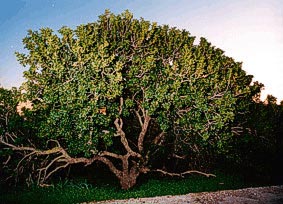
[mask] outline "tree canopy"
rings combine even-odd
[[[46,27],[37,31],[29,31],[23,42],[28,53],[17,53],[18,61],[28,69],[24,73],[25,81],[21,87],[24,99],[34,104],[28,116],[36,120],[35,127],[37,136],[47,141],[53,141],[52,149],[39,151],[42,156],[54,154],[53,158],[45,164],[44,172],[39,180],[42,182],[59,169],[75,163],[84,163],[88,165],[96,161],[104,163],[116,175],[124,189],[132,187],[141,173],[156,171],[170,175],[185,175],[160,169],[151,161],[159,155],[174,155],[180,157],[186,154],[195,138],[221,151],[225,149],[226,142],[238,130],[233,128],[235,115],[245,111],[253,96],[258,93],[258,84],[251,85],[252,77],[242,70],[242,64],[225,55],[222,50],[213,46],[203,37],[197,45],[188,31],[157,24],[141,19],[135,19],[131,13],[126,11],[118,15],[106,11],[96,22],[78,26],[75,30],[64,26],[57,33]],[[202,173],[194,170],[184,173]],[[29,151],[38,151],[36,148]]]

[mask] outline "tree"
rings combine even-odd
[[[254,103],[252,107],[250,116],[249,121],[249,125],[252,131],[251,133],[250,140],[248,144],[253,144],[253,147],[249,149],[244,158],[247,158],[248,162],[247,162],[254,174],[262,175],[266,178],[270,178],[276,174],[274,173],[280,169],[278,166],[278,161],[281,160],[282,156],[282,106],[276,104],[277,100],[273,95],[267,95],[266,99],[262,102]]]
[[[280,183],[282,180],[282,168],[277,164],[282,162],[282,120],[283,112],[282,105],[277,105],[276,103],[277,99],[272,95],[268,95],[264,101],[260,101],[260,94],[254,100],[254,102],[250,104],[247,112],[243,114],[238,114],[234,122],[239,123],[242,121],[241,127],[237,137],[231,138],[229,143],[231,147],[224,160],[222,156],[223,164],[230,167],[233,171],[241,172],[242,175],[247,177],[248,180],[258,179],[262,182],[273,182]],[[262,88],[263,84],[257,84],[258,88]]]
[[[37,136],[49,142],[43,151],[32,147],[29,154],[34,155],[47,156],[45,166],[39,169],[39,182],[43,182],[58,170],[72,164],[81,163],[89,165],[97,161],[104,163],[118,178],[123,189],[131,188],[140,174],[155,171],[168,175],[181,176],[187,173],[201,173],[207,176],[212,176],[195,170],[190,171],[169,173],[166,169],[161,169],[156,159],[173,155],[177,158],[182,158],[190,147],[191,138],[197,138],[202,142],[220,149],[225,148],[225,141],[233,135],[230,124],[238,110],[236,106],[238,101],[251,96],[252,86],[250,86],[252,76],[246,74],[241,68],[241,64],[224,55],[223,51],[213,46],[202,37],[198,45],[194,45],[194,38],[187,31],[151,23],[143,19],[137,20],[127,11],[119,15],[115,15],[107,11],[96,22],[78,26],[75,30],[63,26],[57,34],[48,28],[28,32],[28,36],[23,41],[28,54],[17,53],[18,61],[29,69],[23,73],[26,80],[21,87],[25,100],[31,101],[33,106],[31,115],[37,115]],[[17,150],[25,148],[9,144],[12,149]]]
[[[15,88],[10,89],[10,90],[0,87],[0,145],[0,161],[1,165],[0,170],[1,178],[0,182],[6,182],[7,177],[9,179],[12,173],[13,175],[15,171],[9,167],[14,166],[19,162],[18,157],[13,157],[10,148],[6,148],[1,142],[8,143],[12,143],[17,145],[22,144],[26,133],[27,133],[25,126],[26,124],[23,118],[18,114],[17,110],[18,104],[20,100],[20,91]],[[7,165],[9,162],[14,164],[12,165]]]
[[[15,133],[16,129],[14,124],[18,122],[20,118],[16,110],[17,105],[18,105],[20,93],[19,92],[16,88],[12,88],[11,90],[3,89],[5,88],[0,87],[0,131],[1,136],[7,140],[13,140],[13,137],[15,137]]]

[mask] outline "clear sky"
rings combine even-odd
[[[243,68],[249,74],[254,75],[254,80],[259,81],[265,85],[265,90],[262,95],[271,94],[283,101],[283,0],[0,0],[0,85],[8,88],[14,86],[18,86],[23,82],[22,73],[25,69],[18,64],[14,54],[15,51],[23,51],[22,39],[26,36],[28,29],[37,30],[43,27],[49,27],[56,31],[63,26],[67,26],[74,28],[78,25],[96,21],[98,15],[104,13],[105,9],[109,9],[115,13],[120,13],[128,8],[136,18],[142,17],[148,20],[188,30],[193,35],[197,37],[205,37],[214,45],[226,51],[226,55],[232,57],[237,61],[243,61]]]

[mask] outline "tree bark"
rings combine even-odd
[[[124,158],[128,160],[127,161],[125,164],[127,164],[127,166],[124,166],[122,173],[122,175],[119,179],[120,183],[122,189],[127,190],[133,187],[136,183],[137,179],[140,174],[141,170],[138,166],[136,162],[134,162],[132,167],[131,167],[129,171],[129,167],[128,158]],[[122,162],[124,163],[124,161]]]
[[[121,179],[120,177],[119,179],[121,187],[123,190],[127,190],[133,187],[136,183],[137,178],[139,175],[140,174],[135,174],[127,172],[123,172]]]

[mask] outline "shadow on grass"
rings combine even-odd
[[[63,204],[79,203],[89,201],[97,201],[115,199],[121,199],[159,196],[166,195],[177,195],[195,192],[212,191],[232,189],[236,189],[253,186],[254,185],[245,183],[241,177],[234,175],[229,175],[221,173],[216,173],[217,177],[208,178],[197,175],[188,176],[183,179],[163,178],[161,177],[157,178],[152,175],[143,176],[139,180],[137,185],[132,189],[126,191],[121,189],[116,180],[112,178],[104,179],[97,179],[95,184],[91,184],[84,180],[76,179],[78,180],[68,180],[60,181],[49,187],[41,187],[33,186],[29,188],[25,187],[19,187],[12,189],[4,189],[2,185],[1,189],[0,198],[1,204],[13,204],[17,203],[20,204],[25,203],[33,204],[37,203],[46,204],[52,203]]]

